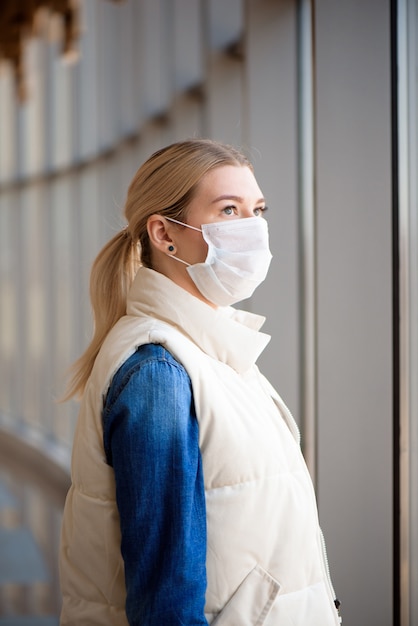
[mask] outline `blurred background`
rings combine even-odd
[[[127,186],[136,169],[154,150],[179,139],[202,135],[236,145],[249,154],[270,209],[268,215],[273,260],[268,279],[244,306],[268,317],[264,328],[273,338],[258,364],[288,403],[302,431],[303,448],[316,488],[332,575],[346,626],[418,626],[418,218],[417,185],[418,111],[418,0],[78,0],[1,0],[0,15],[0,626],[48,626],[57,625],[60,605],[57,558],[62,507],[69,482],[71,446],[78,403],[59,404],[66,372],[88,343],[92,328],[88,291],[90,265],[101,247],[124,223],[122,212]]]

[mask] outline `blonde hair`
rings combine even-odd
[[[233,147],[206,139],[191,139],[170,145],[157,151],[139,168],[129,186],[124,211],[127,222],[127,226],[113,237],[102,249],[93,263],[90,279],[90,294],[94,323],[94,332],[92,340],[84,353],[72,366],[70,380],[64,400],[83,393],[98,353],[108,332],[125,313],[128,292],[137,271],[141,265],[152,268],[151,250],[147,228],[148,217],[156,213],[182,221],[186,221],[188,206],[195,194],[200,181],[210,170],[223,165],[252,166],[246,157]]]

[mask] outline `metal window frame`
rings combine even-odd
[[[397,23],[397,153],[398,201],[399,325],[399,435],[398,444],[399,466],[399,578],[400,626],[408,626],[416,621],[418,614],[417,573],[415,561],[418,547],[416,536],[418,528],[417,504],[418,470],[417,460],[418,444],[416,425],[418,418],[417,394],[415,381],[418,370],[418,336],[415,322],[418,311],[418,269],[415,262],[418,257],[418,222],[416,214],[416,171],[418,142],[416,108],[418,85],[413,83],[414,77],[413,64],[418,52],[417,0],[398,0],[396,17]]]

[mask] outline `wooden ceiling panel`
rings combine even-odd
[[[24,67],[23,66],[23,48],[29,37],[37,34],[37,27],[40,15],[58,15],[62,21],[62,53],[68,53],[75,49],[77,40],[80,34],[79,20],[80,16],[79,0],[1,0],[0,21],[0,61],[10,62],[14,68],[16,79],[17,93],[20,100],[24,100],[26,96]],[[109,0],[117,3],[121,0]]]

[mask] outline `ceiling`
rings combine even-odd
[[[62,52],[67,55],[76,49],[76,42],[80,33],[80,11],[79,0],[1,0],[0,19],[0,61],[7,61],[11,63],[14,69],[16,80],[17,94],[20,100],[24,100],[26,96],[26,81],[23,52],[25,43],[31,36],[44,34],[46,25],[52,21],[56,24],[54,31],[59,33],[59,38],[62,44]],[[115,2],[121,0],[109,0]]]

